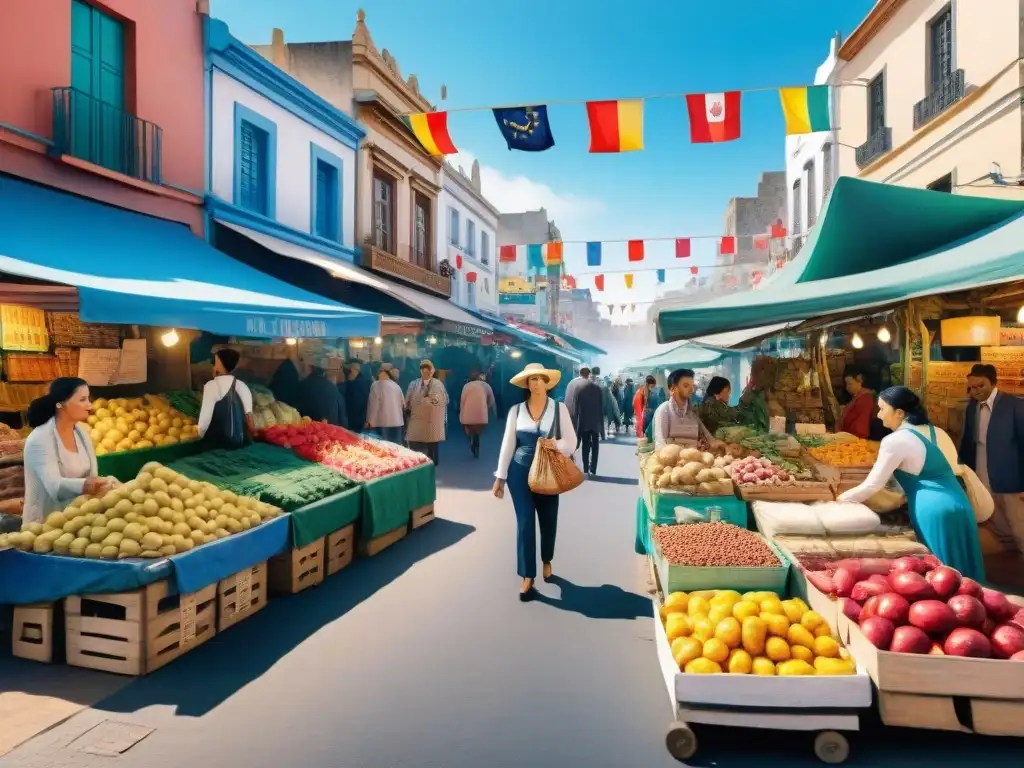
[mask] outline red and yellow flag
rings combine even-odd
[[[643,150],[643,100],[638,100],[587,102],[587,110],[591,136],[589,152],[594,153],[613,153]]]
[[[625,287],[630,290],[633,287],[634,275],[630,273],[624,274],[625,282]]]
[[[563,243],[559,241],[553,241],[546,244],[546,252],[545,263],[550,266],[553,265],[559,265],[563,263]]]
[[[425,113],[410,114],[407,119],[410,127],[419,142],[430,155],[439,156],[459,153],[448,134],[447,119],[447,112],[431,112]]]

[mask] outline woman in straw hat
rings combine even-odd
[[[539,522],[541,557],[545,582],[551,579],[556,534],[559,499],[557,495],[536,494],[529,488],[529,475],[538,441],[543,439],[569,456],[576,447],[576,437],[569,411],[564,404],[556,402],[548,394],[559,382],[562,373],[532,362],[510,380],[511,384],[526,390],[524,401],[509,411],[493,487],[495,498],[502,498],[507,483],[513,501],[517,522],[517,556],[518,574],[523,580],[519,600],[527,601],[533,598],[536,573],[536,527]],[[553,439],[557,430],[560,434],[557,440]]]

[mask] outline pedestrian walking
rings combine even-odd
[[[299,401],[297,408],[301,414],[315,421],[325,421],[330,424],[358,431],[363,425],[349,422],[346,409],[346,402],[338,387],[327,378],[323,369],[317,366],[311,366],[308,374],[299,385],[298,396]]]
[[[400,444],[403,440],[404,414],[405,398],[399,385],[394,378],[398,370],[388,363],[383,363],[377,373],[377,381],[373,382],[369,391],[366,421],[365,427],[375,432],[384,440]]]
[[[635,395],[635,386],[632,378],[626,378],[620,397],[620,411],[622,415],[623,425],[627,433],[633,424],[634,416],[633,400]]]
[[[657,384],[654,375],[648,375],[645,379],[643,386],[635,393],[633,400],[633,406],[636,423],[636,430],[638,438],[644,437],[654,413],[660,402],[655,392]]]
[[[479,458],[480,446],[480,435],[488,424],[491,411],[496,411],[496,405],[493,391],[489,384],[483,380],[483,375],[478,372],[472,372],[470,379],[463,388],[460,399],[460,420],[470,441],[471,452],[474,458]]]
[[[431,360],[423,360],[419,366],[420,377],[410,384],[406,396],[406,409],[409,415],[407,438],[411,449],[424,453],[435,465],[439,465],[439,443],[445,439],[448,400],[448,395],[442,382],[434,377],[435,368]]]
[[[357,358],[352,358],[347,361],[346,381],[343,393],[345,401],[347,416],[352,431],[363,429],[367,419],[369,392],[373,382],[361,370],[362,362]]]
[[[604,426],[604,394],[600,386],[592,379],[592,375],[585,379],[577,390],[573,401],[574,409],[571,414],[578,440],[582,447],[582,463],[584,473],[592,477],[596,475],[598,462],[600,441]]]
[[[517,522],[517,574],[523,579],[520,591],[520,600],[526,602],[535,595],[534,582],[536,578],[537,539],[536,528],[540,527],[540,547],[544,579],[549,582],[553,576],[552,565],[556,541],[559,496],[534,493],[529,486],[529,474],[539,442],[570,455],[577,443],[571,416],[565,405],[548,396],[560,379],[560,372],[532,362],[511,379],[511,383],[526,390],[524,401],[509,410],[492,491],[496,498],[503,499],[506,483],[511,495]]]

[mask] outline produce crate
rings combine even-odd
[[[368,539],[361,540],[359,544],[359,550],[361,555],[371,557],[378,554],[406,537],[408,530],[408,525],[403,525],[379,536]]]
[[[274,557],[268,562],[269,578],[270,595],[281,595],[296,594],[321,583],[325,577],[325,559],[326,539],[323,537],[302,548],[294,548]]]
[[[65,599],[67,661],[68,665],[133,676],[142,676],[162,667],[187,652],[204,643],[216,634],[216,583],[187,595],[172,594],[169,581],[160,581],[130,592],[71,596]]]
[[[971,698],[958,700],[951,696],[941,696],[908,694],[878,691],[879,712],[882,722],[889,726],[974,733],[979,735],[1024,737],[1024,701],[1003,699]]]
[[[53,663],[57,658],[55,640],[60,619],[60,605],[53,603],[41,603],[15,606],[13,612],[12,645],[12,655],[19,658],[45,663]]]
[[[703,567],[672,565],[665,559],[656,540],[654,540],[654,556],[660,582],[666,592],[689,591],[709,589],[734,589],[741,592],[759,590],[772,591],[783,595],[786,590],[790,565],[789,560],[774,542],[766,539],[766,543],[780,560],[780,565],[773,567]]]
[[[120,326],[82,323],[77,313],[46,312],[46,320],[52,342],[59,346],[115,349],[120,347],[122,332]]]
[[[8,382],[49,382],[58,376],[59,366],[57,357],[49,355],[15,354],[6,354],[4,362],[4,368]]]
[[[80,350],[67,347],[56,347],[55,354],[57,360],[59,375],[63,377],[77,377],[80,354]]]
[[[412,510],[410,526],[413,529],[419,528],[425,525],[435,519],[434,510],[434,503]]]
[[[265,561],[223,579],[217,585],[217,631],[221,632],[262,610],[267,604],[268,581],[267,577],[268,569]]]
[[[355,525],[351,524],[326,536],[327,565],[327,576],[333,575],[350,565],[354,558],[355,550]]]
[[[746,501],[806,502],[825,501],[834,501],[835,497],[831,486],[826,481],[806,481],[804,485],[792,486],[766,486],[735,484],[736,491],[740,498]]]

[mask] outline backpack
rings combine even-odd
[[[240,396],[237,390],[238,379],[233,378],[228,392],[214,406],[210,424],[206,432],[204,439],[210,442],[214,447],[230,450],[242,448],[248,445],[252,442]]]

